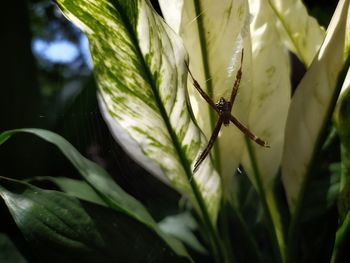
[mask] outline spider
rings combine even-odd
[[[214,103],[212,99],[208,96],[200,86],[193,76],[189,68],[188,64],[186,64],[189,73],[192,80],[193,85],[203,98],[210,106],[214,110],[218,113],[219,117],[215,127],[208,143],[206,147],[200,155],[197,160],[194,166],[193,173],[197,171],[200,165],[208,155],[216,140],[223,124],[227,127],[231,122],[240,130],[250,139],[259,145],[265,147],[269,148],[268,143],[255,135],[244,125],[236,118],[231,114],[232,107],[235,100],[242,75],[242,66],[244,50],[242,50],[241,61],[240,60],[241,65],[237,72],[235,80],[232,88],[230,100],[228,102],[225,98],[221,97],[217,103]]]

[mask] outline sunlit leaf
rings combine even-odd
[[[277,18],[278,24],[282,38],[286,46],[297,55],[299,59],[303,62],[305,66],[309,67],[323,40],[325,35],[325,32],[323,28],[319,26],[316,19],[308,15],[307,9],[303,4],[301,0],[265,0],[265,4],[269,3],[271,7],[274,11]]]
[[[166,20],[182,37],[190,58],[190,68],[195,78],[215,103],[221,96],[229,100],[232,88],[240,62],[241,52],[244,47],[243,75],[238,94],[232,112],[242,123],[247,123],[249,112],[249,105],[252,86],[250,82],[251,68],[251,51],[249,33],[249,26],[250,18],[247,1],[241,0],[225,0],[221,1],[199,0],[177,0],[170,4],[165,0],[160,0],[160,4]],[[243,135],[234,125],[223,127],[218,140],[212,151],[216,166],[223,179],[224,190],[230,189],[232,177],[240,161],[244,144]],[[200,96],[189,79],[188,87],[195,116],[208,139],[219,117]]]
[[[36,258],[36,262],[80,262],[85,263],[92,262],[190,262],[184,258],[177,256],[159,236],[144,225],[121,212],[117,212],[104,207],[81,201],[73,197],[57,191],[42,190],[29,184],[0,177],[0,194],[19,228],[28,242]]]
[[[33,134],[57,146],[75,167],[92,188],[96,191],[106,204],[115,210],[120,211],[144,224],[157,233],[161,237],[180,255],[187,255],[182,245],[162,233],[159,229],[151,216],[142,204],[117,185],[107,172],[97,165],[84,157],[68,142],[60,136],[50,131],[38,129],[22,129],[18,130],[6,131],[0,134],[0,145],[10,138],[14,134],[23,132]]]
[[[286,134],[282,164],[282,177],[286,192],[288,203],[293,214],[296,207],[301,199],[302,192],[313,157],[318,149],[323,130],[328,120],[339,92],[345,76],[338,77],[344,66],[346,73],[349,62],[347,48],[345,44],[346,30],[349,2],[348,0],[340,1],[327,31],[326,38],[308,71],[300,83],[294,95],[289,111],[286,129]]]
[[[58,2],[64,14],[82,30],[86,33],[89,40],[95,74],[99,87],[99,102],[102,113],[113,135],[130,155],[152,173],[170,184],[190,199],[197,210],[204,217],[210,217],[211,223],[215,222],[221,193],[220,188],[220,180],[209,159],[203,165],[197,174],[192,175],[192,167],[200,148],[206,141],[191,118],[190,109],[186,100],[185,86],[187,73],[185,63],[187,55],[180,38],[175,34],[153,10],[148,0],[111,1],[105,0],[59,0]]]
[[[249,1],[250,11],[252,15],[252,21],[250,25],[250,29],[252,41],[252,80],[253,92],[250,107],[249,122],[249,126],[254,133],[268,142],[271,148],[264,148],[252,143],[255,157],[257,171],[254,170],[251,158],[247,150],[243,160],[243,165],[251,179],[253,183],[257,184],[256,176],[260,176],[259,180],[266,191],[270,191],[273,184],[273,180],[276,176],[281,163],[284,137],[284,130],[291,97],[290,69],[288,52],[281,42],[276,26],[276,18],[270,6],[265,4],[265,0],[260,0],[256,1]]]
[[[256,1],[249,1],[250,12],[253,18],[250,27],[252,43],[252,79],[251,84],[253,88],[251,103],[250,107],[249,124],[250,129],[256,134],[268,142],[271,148],[265,148],[250,142],[243,158],[242,163],[249,176],[263,199],[263,203],[270,213],[275,233],[281,251],[284,251],[284,240],[282,222],[272,193],[275,179],[280,168],[282,156],[284,137],[284,130],[291,98],[290,68],[289,55],[281,40],[276,26],[277,20],[271,7],[265,3],[265,0],[260,0]]]

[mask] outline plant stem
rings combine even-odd
[[[275,260],[281,263],[286,262],[285,249],[285,242],[281,222],[280,216],[278,212],[276,201],[274,195],[272,191],[265,191],[261,178],[261,175],[259,171],[257,162],[255,157],[255,153],[251,141],[246,137],[246,142],[248,151],[252,165],[254,173],[254,175],[262,202],[266,216],[267,220],[268,228],[270,234],[270,238],[272,242]]]
[[[225,247],[226,248],[224,252],[226,252],[226,257],[229,263],[237,261],[232,250],[233,246],[229,235],[230,231],[229,226],[229,217],[227,209],[229,208],[229,204],[224,200],[223,200],[221,208],[222,214],[221,218],[222,232],[223,239]]]
[[[202,212],[202,217],[208,233],[215,260],[215,261],[219,263],[226,262],[230,262],[227,258],[227,253],[224,253],[225,250],[216,230],[216,228],[211,222],[206,208],[202,199],[202,197],[198,190],[198,188],[193,180],[190,180],[192,188],[193,189],[199,205]],[[194,0],[194,4],[195,10],[197,17],[197,25],[198,29],[201,52],[203,60],[204,74],[208,81],[206,84],[206,90],[209,96],[213,99],[213,86],[212,81],[210,77],[210,73],[208,57],[208,52],[206,44],[206,39],[204,25],[203,20],[201,15],[202,11],[201,5],[199,0]],[[216,168],[220,169],[220,157],[218,146],[214,144],[214,159]],[[209,114],[210,123],[212,130],[215,126],[216,122],[216,113],[208,108]],[[220,173],[219,169],[218,172]]]
[[[208,237],[215,262],[220,263],[226,262],[229,263],[231,262],[226,259],[226,253],[224,253],[224,249],[215,226],[213,224],[209,216],[208,211],[204,203],[203,198],[199,191],[198,187],[195,181],[196,180],[190,180],[191,185],[194,193],[198,202],[198,204],[202,213],[203,214],[199,216],[203,220],[203,224],[205,228],[207,233],[207,237]]]

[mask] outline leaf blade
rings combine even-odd
[[[98,204],[102,206],[107,206],[106,202],[102,199],[94,189],[87,183],[85,181],[73,179],[65,177],[56,177],[45,176],[41,177],[34,177],[27,180],[27,182],[33,184],[34,182],[49,181],[55,184],[62,191],[79,199],[87,201]]]
[[[251,143],[261,178],[262,186],[266,191],[270,191],[281,163],[284,137],[284,130],[291,98],[290,65],[288,52],[281,42],[276,25],[276,20],[272,10],[268,5],[264,5],[264,1],[249,1],[250,7],[250,11],[253,17],[250,27],[252,42],[252,58],[254,62],[252,66],[252,84],[254,88],[251,100],[251,108],[249,116],[249,126],[254,133],[261,138],[267,141],[271,148],[264,148]],[[243,165],[255,186],[257,185],[248,149],[247,148],[242,161]]]
[[[121,213],[100,206],[82,202],[75,198],[56,191],[43,190],[22,182],[0,177],[0,195],[4,200],[14,219],[35,253],[39,262],[107,262],[111,261],[142,262],[146,258],[151,262],[161,260],[169,260],[173,262],[187,262],[185,258],[176,256],[154,232],[149,232],[145,226]],[[155,248],[148,247],[151,243]]]
[[[18,130],[14,130],[6,131],[0,134],[0,142],[4,142],[3,138],[9,139],[14,134],[23,132],[35,135],[57,146],[75,167],[81,175],[108,205],[108,206],[117,211],[120,211],[144,224],[155,231],[162,238],[180,255],[185,255],[187,254],[181,244],[163,234],[158,228],[152,217],[141,203],[118,186],[107,172],[97,165],[84,157],[68,142],[60,136],[50,131],[39,129],[20,129]]]
[[[14,263],[27,263],[27,261],[18,250],[8,236],[2,233],[0,233],[0,260],[1,262]]]
[[[282,179],[286,189],[288,203],[293,214],[296,207],[301,189],[303,187],[310,163],[317,147],[323,128],[333,106],[334,102],[334,96],[337,96],[341,86],[337,88],[337,78],[343,67],[348,55],[344,53],[347,48],[345,47],[346,25],[349,1],[345,0],[339,2],[338,6],[331,23],[328,29],[326,38],[311,66],[309,70],[301,81],[293,98],[290,108],[286,126],[286,140],[284,148],[284,153],[282,161]]]
[[[323,28],[319,26],[315,18],[309,16],[306,8],[300,0],[295,1],[291,0],[269,0],[269,3],[279,21],[278,25],[280,30],[281,37],[283,38],[285,44],[292,52],[296,54],[306,67],[309,67],[325,36],[325,32]]]
[[[113,135],[134,158],[154,174],[169,183],[190,199],[199,213],[205,214],[200,207],[208,209],[211,222],[215,222],[219,205],[220,195],[219,177],[213,168],[209,160],[204,164],[201,174],[192,175],[191,167],[200,146],[204,142],[204,138],[192,120],[187,106],[185,90],[185,80],[187,72],[185,66],[186,53],[180,40],[155,13],[151,7],[149,1],[140,0],[124,1],[92,1],[82,0],[76,1],[60,0],[59,3],[65,15],[79,26],[88,35],[96,75],[99,85],[99,102],[104,117]],[[204,205],[198,204],[204,201]]]
[[[251,58],[249,31],[249,14],[247,2],[240,0],[226,0],[218,2],[202,0],[185,1],[181,0],[173,1],[170,6],[166,0],[160,0],[160,5],[166,20],[172,27],[181,36],[190,55],[190,68],[195,78],[213,101],[217,102],[221,96],[229,100],[237,70],[240,66],[241,51],[244,47],[243,75],[238,94],[233,109],[233,114],[246,124],[249,113],[249,103],[252,90],[249,79]],[[212,151],[215,165],[223,180],[223,190],[226,197],[232,184],[232,176],[241,159],[241,155],[244,145],[244,136],[235,126],[231,125],[222,129]],[[193,87],[192,83],[189,78],[188,84],[191,103],[197,120],[206,137],[210,138],[218,117]]]

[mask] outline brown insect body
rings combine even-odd
[[[230,102],[226,101],[222,96],[219,101],[215,104],[219,113],[219,115],[222,119],[224,125],[227,126],[230,124],[231,108]]]

